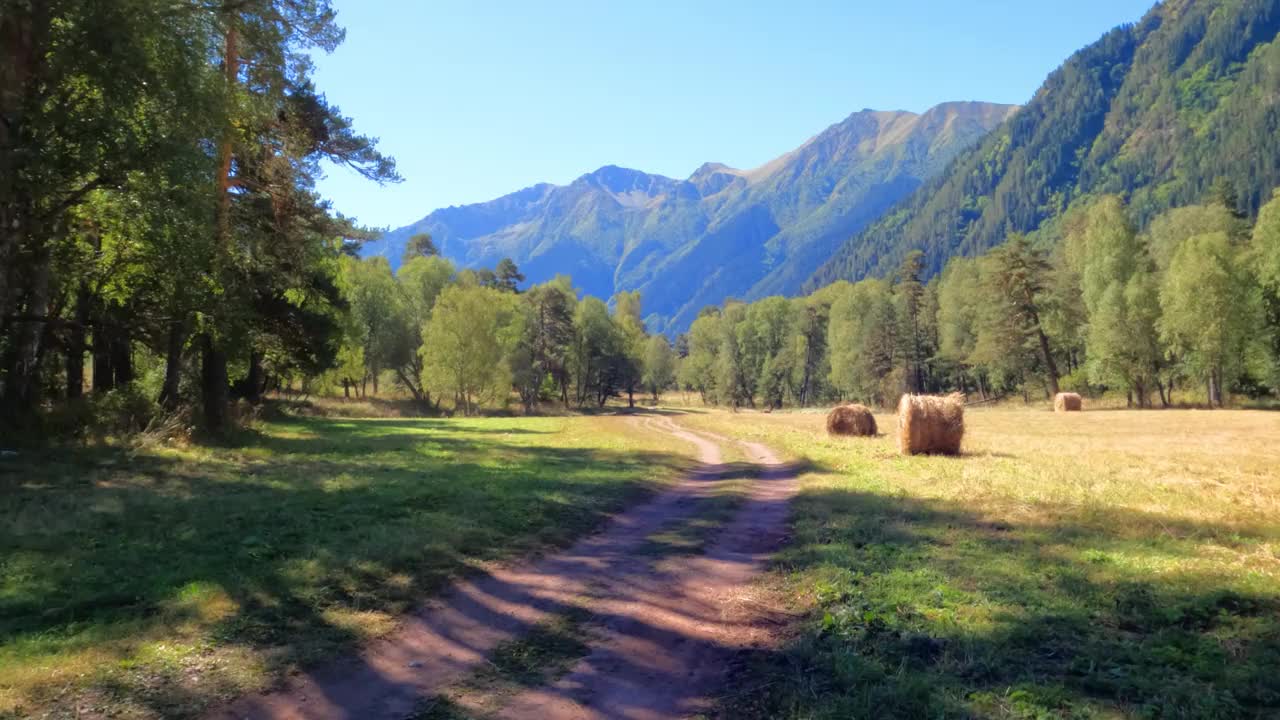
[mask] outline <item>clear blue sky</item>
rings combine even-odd
[[[543,180],[563,184],[602,165],[615,164],[682,178],[708,160],[746,169],[764,163],[860,108],[922,110],[944,101],[969,99],[1022,104],[1066,57],[1116,25],[1140,19],[1153,0],[974,0],[968,3],[951,0],[640,0],[453,1],[333,0],[348,39],[333,55],[317,57],[317,85],[364,133],[381,138],[381,149],[397,158],[405,183],[381,188],[343,170],[332,170],[319,188],[340,210],[371,226],[401,226],[439,207],[487,200]]]

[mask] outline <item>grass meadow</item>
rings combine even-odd
[[[895,417],[878,415],[881,435],[874,439],[827,439],[819,413],[701,414],[685,418],[688,425],[762,441],[810,463],[793,510],[793,537],[767,582],[803,618],[780,651],[756,656],[751,673],[722,700],[724,718],[1280,718],[1280,413],[1237,411],[1103,411],[1058,415],[1040,409],[970,409],[963,457],[900,457],[895,450]]]
[[[398,615],[466,569],[564,544],[598,526],[606,516],[672,479],[691,462],[692,449],[616,416],[555,418],[415,419],[300,418],[264,423],[235,446],[130,450],[108,447],[44,450],[0,460],[0,717],[185,717],[217,701],[270,685],[289,669],[332,656],[393,628]]]

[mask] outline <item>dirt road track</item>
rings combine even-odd
[[[699,556],[672,558],[662,563],[637,550],[658,530],[691,518],[726,475],[719,440],[684,429],[666,417],[644,416],[632,420],[696,445],[701,468],[656,497],[615,517],[605,529],[562,552],[525,566],[502,569],[465,579],[402,623],[400,629],[355,656],[292,679],[278,692],[245,697],[206,716],[210,720],[400,720],[410,715],[426,700],[468,676],[497,645],[520,638],[536,625],[572,608],[586,607],[598,628],[589,653],[568,675],[547,686],[522,692],[504,705],[497,715],[506,718],[679,718],[700,712],[723,681],[737,653],[769,642],[772,625],[768,612],[750,602],[746,594],[752,579],[784,539],[787,503],[795,489],[795,473],[763,446],[743,443],[748,455],[761,469],[742,505]]]

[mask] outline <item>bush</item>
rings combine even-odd
[[[1071,392],[1079,394],[1084,397],[1095,397],[1101,394],[1104,388],[1093,385],[1088,381],[1087,372],[1083,369],[1079,369],[1071,373],[1062,376],[1059,381],[1059,387],[1062,392]]]
[[[111,438],[137,438],[144,436],[167,440],[187,436],[190,432],[187,412],[166,413],[146,392],[135,385],[90,395],[58,404],[44,414],[39,425],[45,439],[70,439],[101,441]]]

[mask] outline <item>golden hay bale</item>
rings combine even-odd
[[[1067,393],[1063,392],[1056,395],[1054,401],[1054,406],[1055,412],[1078,412],[1083,410],[1083,401],[1081,395],[1074,393]]]
[[[827,418],[827,432],[833,436],[876,436],[878,429],[874,416],[868,408],[859,404],[849,404],[836,407],[829,414]]]
[[[958,393],[946,396],[903,395],[898,406],[899,448],[902,454],[959,454],[964,433],[964,396]]]

